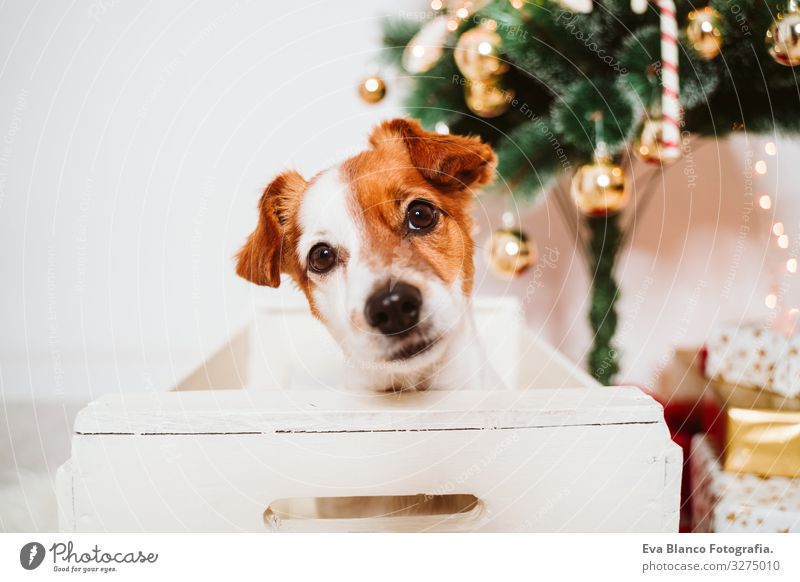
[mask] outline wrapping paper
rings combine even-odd
[[[676,401],[696,403],[701,400],[709,381],[704,374],[705,353],[697,347],[685,347],[675,349],[669,361],[661,371],[658,377],[656,386],[658,395],[664,402],[669,403]]]
[[[781,477],[762,478],[754,475],[729,473],[722,470],[710,440],[702,435],[696,435],[692,442],[690,468],[693,491],[691,499],[693,532],[777,532],[781,533],[800,532],[800,479]]]
[[[789,398],[772,392],[750,387],[737,385],[722,381],[715,381],[710,383],[711,393],[724,408],[763,409],[778,411],[800,411],[800,398]]]
[[[752,473],[757,475],[770,476],[800,477],[800,412],[732,408],[727,410],[727,423],[724,468],[727,471]]]
[[[775,476],[800,477],[800,399],[791,399],[758,389],[732,385],[724,382],[713,381],[707,391],[703,409],[703,427],[717,450],[723,452],[723,466],[726,471],[751,473],[764,476]]]
[[[777,393],[792,398],[796,398],[800,397],[800,335],[795,335],[785,343],[783,352],[780,355],[776,363],[771,382],[768,388]]]
[[[769,388],[778,360],[786,351],[787,340],[783,334],[754,325],[723,324],[714,327],[706,342],[707,351],[706,374],[709,378],[718,379],[735,385],[763,388]]]

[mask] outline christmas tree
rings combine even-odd
[[[559,175],[573,175],[571,195],[583,218],[575,225],[577,213],[560,187],[552,191],[566,220],[576,229],[593,280],[589,319],[595,336],[586,367],[599,381],[610,384],[619,366],[613,340],[617,324],[615,305],[620,293],[614,277],[615,260],[629,230],[620,218],[631,191],[625,173],[642,171],[650,161],[659,173],[679,156],[690,135],[722,137],[731,132],[796,132],[800,129],[799,92],[794,65],[800,63],[800,13],[795,1],[715,0],[704,6],[681,0],[648,3],[643,0],[503,0],[487,1],[431,0],[432,11],[424,20],[390,19],[384,25],[384,57],[409,79],[405,96],[405,109],[431,130],[478,135],[496,148],[500,189],[529,199],[551,188]],[[647,192],[635,192],[640,204]]]

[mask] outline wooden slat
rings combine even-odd
[[[109,396],[94,402],[80,413],[75,424],[76,434],[253,434],[283,432],[350,432],[468,430],[623,424],[628,423],[656,423],[663,419],[662,407],[635,387],[615,387],[517,391],[464,391],[393,394],[356,394],[326,390],[268,391],[211,391],[164,393],[145,395]]]

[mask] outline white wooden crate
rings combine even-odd
[[[321,371],[298,365],[299,351],[286,346],[302,344],[304,353],[328,353],[333,367],[337,352],[316,352],[316,335],[282,336],[274,311],[234,338],[177,387],[180,391],[103,398],[89,405],[76,419],[70,461],[59,471],[61,529],[72,531],[677,531],[681,452],[670,440],[660,405],[635,388],[602,388],[544,343],[525,333],[510,341],[492,359],[510,357],[520,365],[504,378],[508,384],[536,390],[428,392],[401,396],[351,393],[341,378],[320,389]],[[514,338],[521,327],[497,312],[510,313],[508,303],[489,303],[478,308],[479,325],[485,342],[489,333]],[[427,512],[424,501],[454,494],[473,501],[454,514]],[[283,331],[314,328],[303,310],[282,309]],[[418,495],[424,509],[414,516],[386,515],[402,499]],[[355,497],[358,505],[372,507],[371,517],[358,516],[338,501]],[[292,389],[258,390],[281,383],[286,382]]]

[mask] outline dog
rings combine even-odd
[[[258,224],[236,257],[238,275],[260,286],[279,287],[283,275],[290,277],[306,296],[312,314],[325,325],[358,372],[352,376],[357,386],[378,391],[481,388],[496,387],[499,382],[478,340],[470,305],[474,274],[471,207],[477,189],[493,180],[496,157],[491,147],[477,138],[426,132],[417,121],[401,118],[382,123],[371,132],[368,149],[307,180],[295,171],[282,172],[265,188],[259,204]]]

